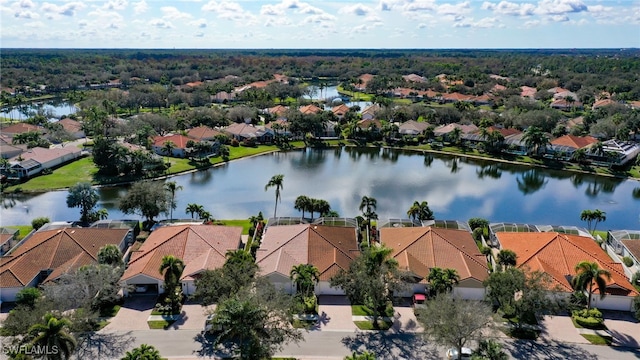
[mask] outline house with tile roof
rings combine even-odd
[[[268,113],[277,117],[283,117],[289,109],[287,109],[289,108],[279,104],[273,107],[267,109],[267,111]]]
[[[357,241],[356,228],[309,224],[299,224],[297,225],[289,225],[269,226],[266,230],[259,249],[256,255],[256,262],[260,269],[260,273],[266,276],[278,287],[292,294],[295,290],[290,275],[291,268],[296,265],[305,264],[314,265],[320,272],[320,280],[314,292],[319,295],[343,295],[345,291],[330,286],[329,281],[340,269],[347,270],[350,264],[360,253]]]
[[[427,81],[428,80],[424,77],[413,73],[411,74],[402,76],[405,81],[410,82],[423,83]]]
[[[272,130],[263,126],[256,126],[252,124],[242,123],[234,123],[221,130],[226,134],[232,138],[237,140],[242,141],[246,139],[255,139],[256,141],[264,143],[273,141],[274,135]]]
[[[37,132],[44,135],[46,131],[43,127],[26,123],[16,123],[0,128],[0,133],[1,133],[11,138],[17,134],[21,134],[29,132]]]
[[[34,147],[8,160],[11,167],[12,176],[20,179],[30,177],[38,174],[45,169],[51,169],[55,167],[78,158],[82,155],[81,150],[76,147],[46,148]]]
[[[316,114],[322,111],[322,109],[317,106],[313,104],[308,104],[310,105],[305,105],[300,107],[299,110],[302,114],[306,115],[311,114]]]
[[[526,86],[522,86],[520,87],[521,91],[520,96],[523,97],[534,98],[536,93],[537,93],[537,89],[533,87]]]
[[[460,277],[459,283],[454,289],[454,294],[465,299],[480,300],[484,298],[485,290],[483,283],[489,274],[486,256],[481,254],[470,233],[466,230],[448,229],[429,227],[388,227],[380,229],[380,238],[382,243],[393,250],[392,257],[398,261],[400,270],[411,272],[415,278],[416,282],[413,287],[414,293],[425,293],[428,285],[425,279],[433,267],[455,269]]]
[[[80,139],[87,137],[82,128],[82,124],[79,122],[70,118],[65,118],[58,121],[57,123],[61,125],[65,131],[72,135],[75,139]]]
[[[365,73],[367,74],[363,74],[358,77],[358,81],[354,84],[356,90],[361,91],[365,90],[369,81],[370,81],[376,76],[371,74]]]
[[[11,229],[4,227],[0,227],[0,256],[5,254],[16,244],[17,240],[16,240],[19,234],[19,229]]]
[[[437,127],[434,131],[434,136],[445,136],[451,132],[456,128],[460,129],[462,135],[472,133],[478,131],[478,127],[473,124],[466,125],[462,124],[454,123],[444,125]]]
[[[342,119],[350,109],[349,107],[344,104],[339,104],[341,105],[335,106],[331,110],[335,116],[339,119]]]
[[[604,98],[606,99],[600,99],[594,102],[594,103],[592,106],[592,110],[595,110],[599,108],[606,107],[606,106],[620,104],[620,103],[609,98]]]
[[[640,230],[616,230],[614,231],[610,230],[607,234],[607,250],[610,255],[612,251],[618,258],[625,257],[630,257],[634,264],[628,268],[627,275],[633,278],[633,274],[640,269]]]
[[[0,301],[15,301],[16,293],[26,287],[34,287],[44,282],[56,279],[65,273],[74,271],[82,266],[96,263],[98,250],[108,244],[116,245],[124,253],[129,244],[133,242],[133,232],[129,229],[72,228],[67,228],[39,231],[24,239],[22,243],[13,251],[9,254],[0,258]]]
[[[376,115],[376,112],[380,111],[381,109],[380,105],[376,104],[372,104],[372,105],[366,107],[361,113],[362,120],[370,120],[375,119]]]
[[[159,155],[176,157],[183,158],[187,156],[187,143],[190,141],[198,142],[199,141],[180,134],[168,134],[163,136],[156,136],[152,138],[152,149],[155,153]],[[167,142],[171,142],[174,146],[171,152],[171,154],[167,154],[163,148]]]
[[[508,249],[514,251],[517,256],[516,267],[530,271],[541,271],[550,275],[555,286],[568,297],[573,291],[571,283],[576,274],[575,267],[581,261],[595,262],[601,268],[611,272],[611,279],[606,281],[606,297],[601,300],[599,294],[594,294],[592,300],[593,306],[601,309],[631,311],[633,298],[639,294],[629,281],[620,263],[614,262],[600,246],[591,238],[582,236],[552,232],[496,232],[495,236],[501,249]]]
[[[573,154],[579,149],[588,149],[599,141],[595,138],[590,136],[583,136],[565,135],[552,140],[546,150],[548,154],[560,153],[564,154],[564,159],[571,159]]]
[[[222,134],[222,132],[205,125],[202,125],[197,127],[192,128],[187,131],[187,136],[192,139],[199,141],[212,141],[210,142],[216,141],[215,137]]]
[[[423,133],[430,125],[429,123],[425,122],[420,122],[413,120],[409,120],[399,125],[398,130],[399,134],[406,135],[416,136]]]
[[[195,280],[203,271],[216,269],[224,265],[227,252],[236,250],[242,247],[241,235],[242,227],[203,225],[195,225],[191,224],[160,227],[153,231],[137,251],[132,252],[128,265],[121,279],[126,296],[131,286],[145,285],[152,292],[164,293],[163,287],[164,277],[159,271],[163,256],[172,255],[182,260],[186,266],[180,279],[183,292],[188,296],[196,291]]]
[[[0,157],[7,159],[15,157],[27,150],[28,147],[27,144],[13,144],[11,137],[0,133]]]

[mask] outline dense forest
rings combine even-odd
[[[93,84],[101,84],[117,79],[125,86],[131,84],[131,79],[144,79],[151,83],[180,85],[185,83],[220,79],[230,75],[239,77],[242,83],[271,79],[274,72],[300,79],[331,79],[342,83],[366,73],[386,76],[390,78],[413,73],[431,79],[440,74],[446,74],[466,81],[481,84],[489,82],[489,75],[494,74],[515,79],[507,84],[513,88],[524,85],[540,88],[553,84],[574,91],[581,91],[585,98],[579,100],[586,102],[601,90],[616,94],[617,100],[640,100],[640,50],[584,50],[324,50],[112,50],[2,49],[0,85],[4,88],[37,89],[39,85],[46,85],[46,93],[81,89]]]

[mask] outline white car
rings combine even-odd
[[[146,285],[136,285],[135,288],[135,292],[138,293],[143,293],[147,292],[148,288],[148,286]]]
[[[451,360],[455,360],[458,359],[458,350],[455,348],[451,348],[447,350],[446,355],[447,359]],[[461,351],[463,355],[459,358],[462,359],[470,359],[472,354],[472,350],[470,348],[462,347]]]
[[[203,333],[206,333],[211,331],[213,326],[212,321],[214,317],[212,314],[211,314],[206,317],[203,330]]]

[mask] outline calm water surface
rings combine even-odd
[[[362,196],[372,196],[377,199],[377,212],[381,219],[406,217],[406,213],[413,201],[427,201],[438,219],[466,220],[472,217],[484,217],[495,223],[499,221],[557,225],[585,225],[578,218],[583,209],[601,209],[607,213],[607,221],[598,228],[619,229],[640,229],[640,199],[633,197],[634,188],[640,187],[640,182],[613,179],[480,161],[468,159],[389,150],[343,148],[345,149],[313,150],[269,154],[237,161],[205,171],[182,175],[171,178],[184,188],[177,193],[177,208],[174,212],[174,218],[190,216],[184,213],[187,203],[199,203],[213,214],[214,218],[227,219],[247,218],[261,211],[267,216],[273,216],[274,190],[263,188],[273,174],[285,174],[281,202],[278,206],[278,216],[301,216],[293,207],[294,199],[300,195],[325,199],[343,216],[356,217]],[[36,216],[46,216],[53,220],[73,220],[79,218],[79,209],[66,208],[67,191],[56,191],[33,196],[5,197],[1,215],[2,225],[27,224]],[[137,218],[130,215],[123,215],[117,208],[118,199],[126,194],[126,187],[99,189],[101,199],[98,206],[108,209],[111,218]]]

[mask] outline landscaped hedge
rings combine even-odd
[[[574,310],[572,313],[572,317],[577,324],[585,328],[598,328],[602,327],[604,320],[601,312],[598,309],[595,308],[591,309]]]
[[[633,261],[630,257],[626,256],[625,255],[622,259],[622,263],[623,262],[625,266],[629,267],[633,266]]]

